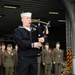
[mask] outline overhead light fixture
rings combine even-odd
[[[66,20],[58,20],[58,22],[66,22]]]
[[[3,14],[0,14],[0,18],[4,16]]]
[[[5,5],[4,8],[16,9],[18,7],[14,6]]]
[[[19,5],[16,5],[6,4],[2,7],[10,9],[15,9],[19,7]]]
[[[0,19],[2,16],[3,15],[0,15]]]
[[[56,15],[60,13],[58,12],[49,12],[49,14],[55,14]]]

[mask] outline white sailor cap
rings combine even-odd
[[[32,13],[30,12],[23,12],[20,14],[22,19],[22,17],[31,17],[32,15]]]

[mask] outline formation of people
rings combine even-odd
[[[17,53],[18,47],[16,43],[14,50],[12,44],[8,44],[6,47],[5,43],[2,43],[0,46],[0,75],[14,75],[12,74],[17,75],[18,75],[17,72],[17,68],[18,64],[17,66],[18,62],[18,57]]]
[[[63,62],[63,50],[60,49],[60,42],[58,42],[57,41],[56,46],[53,50],[49,48],[49,43],[47,43],[44,45],[43,45],[41,49],[42,49],[40,53],[40,55],[41,56],[37,57],[38,63],[38,75],[51,75],[52,74],[51,71],[53,68],[53,63],[54,65],[54,70],[55,70],[54,74],[57,75],[61,75],[61,70]],[[18,54],[17,53],[18,49],[18,45],[16,43],[15,46],[14,50],[12,44],[8,44],[6,48],[6,46],[3,42],[0,46],[0,75],[18,75]]]
[[[57,47],[53,48],[53,50],[49,48],[49,43],[46,43],[43,49],[42,50],[41,55],[42,56],[38,57],[38,75],[42,75],[40,74],[47,75],[51,75],[52,74],[52,70],[54,70],[53,74],[54,72],[54,75],[61,75],[61,71],[63,64],[63,50],[60,49],[60,42],[56,42],[56,46]],[[42,70],[42,74],[41,72]],[[53,67],[53,65],[54,65],[54,66]]]

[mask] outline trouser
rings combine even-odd
[[[1,75],[5,75],[5,70],[4,66],[2,66],[0,67],[1,69]]]
[[[41,65],[41,63],[38,63],[38,75],[40,75]]]
[[[21,57],[23,58],[18,58],[18,75],[38,75],[38,68],[37,57]]]
[[[0,75],[1,75],[1,65],[0,67]]]
[[[45,75],[51,75],[51,64],[45,64]]]
[[[13,75],[13,67],[5,67],[5,75]]]
[[[61,64],[57,64],[56,62],[55,67],[55,75],[61,75],[61,69],[62,65]]]
[[[18,66],[14,66],[14,75],[18,75]]]

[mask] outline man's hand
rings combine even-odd
[[[56,63],[54,62],[53,62],[54,64]]]
[[[39,42],[35,42],[34,44],[34,48],[36,48],[40,49],[41,46],[42,48],[42,44]]]
[[[42,37],[37,39],[39,40],[38,41],[41,43],[45,42],[44,41],[44,38]]]

